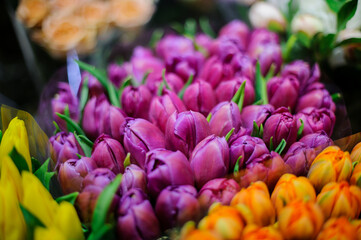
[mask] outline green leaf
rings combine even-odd
[[[163,37],[164,33],[164,31],[160,29],[155,29],[157,30],[154,30],[150,40],[148,46],[152,48],[156,48],[155,47],[159,40]]]
[[[237,160],[235,165],[233,173],[234,172],[235,173],[239,172],[240,165],[239,167],[240,163],[240,161],[242,157],[242,156],[243,155],[239,156]]]
[[[24,157],[17,151],[15,147],[14,146],[12,150],[9,154],[10,158],[11,158],[21,174],[22,171],[29,171],[29,167]]]
[[[123,166],[124,164],[124,170],[127,166],[131,165],[130,158],[130,153],[128,152],[124,161]]]
[[[75,202],[77,197],[79,194],[79,192],[75,192],[68,194],[57,198],[54,200],[58,203],[59,203],[63,201],[66,201],[74,205]]]
[[[285,58],[285,61],[289,61],[290,60],[290,56],[293,48],[297,41],[297,36],[294,34],[288,38],[288,39],[285,45],[282,46],[282,55],[284,60]]]
[[[73,133],[75,132],[82,135],[85,135],[84,131],[81,128],[78,123],[77,123],[70,118],[62,114],[58,113],[55,114],[60,117],[62,119],[67,122],[68,126],[68,130],[69,132],[73,132]]]
[[[41,166],[38,170],[34,172],[34,175],[40,180],[47,190],[49,190],[49,184],[52,177],[54,176],[55,172],[48,172],[48,167],[50,159],[49,157]]]
[[[356,11],[357,5],[357,0],[353,0],[347,2],[342,6],[338,12],[337,17],[337,30],[339,31],[343,29],[345,29],[347,23],[354,15]]]
[[[300,32],[296,34],[297,40],[301,42],[302,44],[303,45],[308,48],[310,47],[311,43],[311,38],[306,34],[302,32]]]
[[[193,19],[187,19],[184,26],[184,35],[192,39],[193,39],[196,33],[197,29],[197,24],[195,20]]]
[[[331,10],[337,14],[345,3],[349,2],[351,0],[326,0],[326,2]]]
[[[290,25],[292,21],[293,17],[294,17],[298,10],[294,5],[294,1],[292,0],[290,0],[287,5],[288,11],[287,17],[288,23],[288,25]]]
[[[107,214],[114,196],[120,184],[122,179],[122,175],[120,174],[113,180],[115,181],[111,182],[107,187],[106,186],[99,196],[93,213],[91,225],[92,229],[92,231],[91,235],[94,235],[102,229],[106,223]],[[99,238],[95,238],[93,239],[97,239]]]
[[[227,134],[225,137],[225,140],[228,141],[230,137],[233,133],[235,129],[236,128],[232,128]]]
[[[96,240],[109,239],[109,237],[106,237],[108,233],[112,230],[114,226],[110,224],[106,224],[102,226],[100,226],[102,227],[95,232],[94,229],[90,235],[89,234],[88,240]]]
[[[252,104],[255,105],[262,105],[263,104],[263,100],[261,99],[256,101]]]
[[[259,138],[263,139],[263,124],[260,125],[259,134],[258,133],[259,137]]]
[[[60,132],[61,132],[61,130],[58,124],[54,121],[53,120],[54,127],[55,125],[55,130],[53,134],[54,135],[55,135]]]
[[[257,60],[256,69],[256,75],[255,77],[256,81],[255,86],[256,100],[263,100],[263,104],[268,104],[268,100],[267,91],[266,82],[262,75],[260,67],[260,64]]]
[[[259,131],[260,129],[255,120],[253,122],[253,127],[251,135],[253,137],[259,137]]]
[[[300,139],[302,135],[304,127],[304,123],[302,119],[300,119],[298,120],[302,123],[301,124],[298,130],[297,135],[297,139]]]
[[[331,95],[332,99],[334,103],[337,103],[342,99],[342,95],[339,93],[335,93]]]
[[[0,131],[0,145],[1,143],[1,142],[3,134],[1,130]]]
[[[273,143],[273,135],[270,139],[270,144],[269,142],[270,146],[270,151],[273,151],[274,148]]]
[[[19,206],[22,212],[26,225],[27,228],[26,237],[27,240],[32,240],[34,237],[34,233],[36,228],[39,227],[44,227],[45,229],[45,225],[33,214],[28,210],[20,203],[19,202]]]
[[[88,138],[83,135],[79,135],[75,132],[74,131],[74,135],[80,146],[84,152],[84,153],[86,157],[91,157],[91,155],[93,144]]]
[[[177,22],[175,22],[171,24],[170,27],[174,30],[180,34],[184,34],[184,26],[181,24]]]
[[[275,150],[275,152],[279,154],[280,155],[281,155],[283,151],[287,144],[285,140],[286,139],[282,139],[282,140]]]
[[[165,76],[166,71],[165,67],[162,71],[162,80],[164,84],[164,87],[165,85],[166,89],[171,90],[170,85],[169,87],[168,81],[167,83]]]
[[[335,47],[343,46],[353,44],[361,44],[361,38],[348,38],[350,39],[346,39],[336,44]]]
[[[199,19],[199,22],[201,30],[210,37],[215,39],[216,35],[211,26],[209,22],[209,19],[208,19],[204,17],[203,17]]]
[[[274,77],[275,73],[276,65],[273,63],[272,63],[268,72],[265,77],[266,82],[273,77]]]
[[[336,35],[334,34],[329,34],[325,35],[322,33],[318,33],[312,38],[311,43],[311,47],[316,55],[316,60],[318,61],[322,61],[328,58],[328,57],[331,53],[334,47],[334,43]]]
[[[188,79],[186,83],[180,91],[179,90],[178,97],[181,99],[183,99],[184,94],[189,85],[193,82],[194,76],[195,75],[191,74]]]
[[[81,89],[80,104],[80,109],[82,113],[84,109],[87,102],[89,93],[88,82],[88,78],[85,78]]]
[[[162,96],[164,87],[164,82],[162,81],[159,86],[157,92],[157,96]]]
[[[209,123],[212,117],[212,113],[211,112],[207,115],[207,119],[206,117],[208,123]]]
[[[146,71],[146,72],[143,76],[141,83],[141,85],[144,85],[146,82],[146,80],[151,72],[153,71],[150,70]],[[119,96],[121,96],[120,94]]]
[[[352,163],[352,172],[353,170],[359,162],[356,161]]]
[[[37,171],[41,166],[41,165],[40,161],[33,157],[31,157],[32,169],[33,173]]]
[[[244,100],[244,96],[245,90],[246,81],[243,81],[243,82],[240,87],[239,90],[240,88],[240,95],[239,100],[237,104],[240,112],[242,112],[243,104]]]

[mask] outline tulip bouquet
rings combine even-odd
[[[74,79],[68,79],[73,84],[59,83],[58,91],[51,102],[56,130],[50,141],[52,147],[51,154],[63,194],[80,193],[74,202],[85,229],[91,232],[97,232],[99,239],[105,234],[116,234],[117,238],[132,239],[153,239],[175,227],[180,227],[189,220],[199,221],[213,203],[231,204],[233,196],[243,188],[248,187],[252,182],[263,181],[263,186],[244,195],[257,197],[268,188],[273,189],[280,177],[286,173],[306,176],[316,165],[314,159],[325,148],[333,144],[331,137],[335,122],[335,105],[331,95],[319,81],[321,73],[317,64],[312,66],[300,60],[283,65],[280,43],[278,35],[265,29],[250,30],[243,22],[233,21],[222,28],[216,38],[205,23],[202,28],[209,34],[197,34],[189,21],[182,30],[183,35],[170,34],[156,41],[153,48],[136,47],[129,61],[120,64],[112,63],[105,72],[78,60],[78,64],[84,71],[78,85],[74,87]],[[275,223],[275,213],[253,215],[251,220],[264,225]],[[217,215],[231,216],[244,225],[246,216],[231,208],[217,211]],[[237,236],[243,231],[237,227],[229,231],[230,236]],[[211,220],[201,224],[205,229],[215,227]],[[98,208],[99,203],[106,200],[108,208]],[[122,174],[122,183],[115,182],[117,174]],[[103,212],[102,225],[98,220],[98,212]],[[248,234],[256,234],[258,228],[250,228]],[[266,232],[277,235],[275,230],[266,228]],[[265,200],[264,207],[273,205]],[[324,168],[329,171],[326,163]]]

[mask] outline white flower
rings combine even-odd
[[[299,32],[306,34],[309,38],[313,37],[316,33],[324,31],[323,30],[323,23],[317,18],[312,15],[308,14],[298,14],[292,21],[291,28],[293,33],[301,33]]]
[[[264,28],[275,27],[279,30],[281,31],[285,30],[286,25],[286,21],[283,15],[280,10],[273,5],[269,3],[265,2],[255,2],[257,3],[253,4],[249,12],[249,17],[251,22],[254,27],[259,28]]]

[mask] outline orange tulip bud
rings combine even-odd
[[[282,234],[276,229],[275,228],[270,226],[266,227],[261,227],[254,225],[249,225],[244,229],[243,234],[243,238],[241,239],[254,240],[266,239],[269,240],[283,240]]]
[[[361,188],[361,163],[357,164],[353,170],[350,180],[350,184],[356,185]]]
[[[297,177],[292,174],[284,174],[279,180],[276,185],[271,197],[272,202],[276,209],[276,212],[279,213],[281,209],[289,203],[295,200],[309,200],[313,202],[316,200],[316,194],[314,189],[312,185],[308,179],[304,177]]]
[[[314,239],[317,235],[321,229],[324,221],[323,215],[321,210],[317,204],[312,202],[293,201],[281,210],[278,216],[279,224],[279,228],[283,235],[287,239]]]
[[[221,240],[222,238],[216,235],[210,231],[206,230],[200,230],[195,228],[195,223],[192,221],[190,221],[186,223],[181,230],[179,238],[181,240],[197,240],[201,239],[214,240]]]
[[[344,180],[348,180],[350,178],[352,170],[352,164],[350,156],[348,152],[343,152],[339,147],[335,146],[330,146],[323,150],[315,159],[312,164],[308,174],[308,178],[315,188],[318,193],[321,190],[323,186],[330,182],[340,182]]]
[[[356,228],[357,234],[357,240],[361,240],[361,220],[359,219],[351,221],[351,224]]]
[[[199,224],[199,230],[207,230],[212,232],[217,235],[221,236],[224,239],[240,239],[241,237],[245,222],[240,211],[236,208],[228,206],[223,206],[219,203],[214,203],[210,208],[208,215],[201,220]],[[197,238],[200,239],[202,238]]]
[[[360,142],[356,145],[355,145],[351,152],[350,156],[353,163],[354,162],[361,162],[361,142]]]
[[[323,227],[322,231],[320,233],[317,238],[317,240],[327,240],[331,239],[346,240],[357,240],[357,232],[356,227],[351,224],[345,217],[340,217],[342,218],[332,218],[327,221]]]
[[[338,183],[334,182],[330,183],[325,186],[317,197],[317,202],[323,212],[325,218],[335,217],[339,217],[344,216],[350,218],[357,218],[361,211],[361,190],[357,186],[349,185],[349,183],[345,181]]]
[[[266,226],[275,223],[275,210],[272,204],[269,193],[268,189],[265,183],[261,181],[256,182],[251,184],[248,188],[244,188],[234,196],[231,202],[231,206],[244,205],[240,207],[244,207],[248,208],[253,218],[253,223],[260,226]]]

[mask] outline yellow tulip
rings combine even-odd
[[[25,239],[26,227],[25,223],[19,204],[18,198],[15,190],[12,185],[2,182],[0,185],[0,239],[5,240],[14,240]]]
[[[357,164],[353,170],[350,180],[350,184],[356,185],[361,188],[361,162]]]
[[[53,226],[55,218],[60,217],[56,215],[58,207],[58,205],[51,195],[34,174],[24,171],[22,173],[22,181],[24,190],[24,194],[22,202],[23,206],[33,214],[47,227]]]
[[[55,240],[68,240],[72,238],[66,238],[59,229],[53,227],[51,228],[46,228],[38,227],[35,229],[34,236],[34,240],[50,240],[48,239]]]
[[[23,156],[26,161],[30,171],[32,171],[31,158],[30,159],[29,145],[27,131],[25,127],[24,121],[20,120],[16,117],[10,121],[8,128],[5,131],[1,142],[0,149],[0,169],[4,159],[9,158],[8,155],[13,150],[14,146],[18,152]]]
[[[315,159],[311,165],[310,169],[308,173],[308,177],[318,193],[327,183],[334,182],[340,182],[345,180],[349,180],[352,170],[352,164],[350,156],[348,152],[343,152],[339,147],[335,146],[330,146],[323,150]]]
[[[352,162],[361,162],[361,142],[359,142],[352,150],[350,155]]]
[[[317,240],[327,240],[331,239],[346,240],[357,240],[357,231],[356,227],[351,224],[345,217],[340,217],[342,218],[332,218],[327,221],[324,225],[322,230],[319,234],[317,238]]]
[[[303,200],[316,201],[316,193],[312,185],[308,179],[304,177],[297,177],[292,174],[284,174],[279,180],[276,185],[272,193],[271,199],[276,209],[276,212],[279,213],[281,209],[289,203],[295,200]]]
[[[1,170],[1,176],[0,181],[3,185],[5,184],[9,184],[16,192],[17,197],[18,201],[21,201],[23,197],[23,190],[21,177],[19,172],[13,161],[9,158],[4,158],[3,160],[3,164]]]
[[[248,225],[244,230],[242,239],[253,240],[260,240],[264,239],[271,240],[283,240],[283,236],[282,235],[278,230],[271,226],[266,227],[262,227],[254,225]]]
[[[335,217],[333,218],[344,216],[352,219],[356,218],[360,215],[361,209],[361,190],[356,186],[352,185],[350,186],[348,182],[344,181],[339,183],[334,182],[330,183],[325,186],[317,197],[317,202],[323,212],[325,218]]]
[[[265,183],[261,181],[258,181],[251,184],[248,188],[244,188],[234,196],[231,202],[231,206],[243,205],[241,208],[247,207],[253,218],[253,223],[254,223],[260,226],[266,226],[275,223],[275,210],[272,204],[269,193],[268,189]]]

